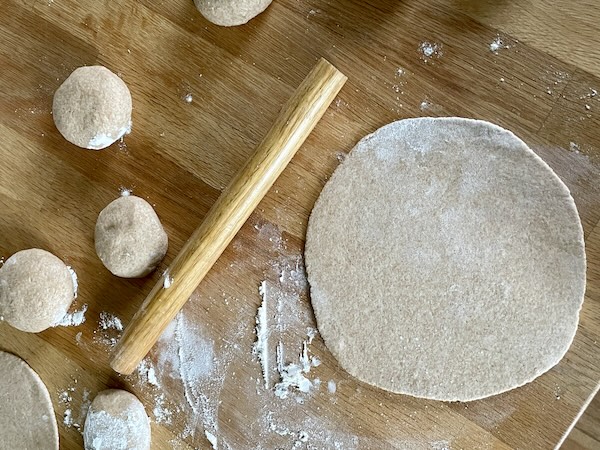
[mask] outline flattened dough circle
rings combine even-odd
[[[563,357],[574,337],[585,290],[585,257],[582,227],[570,191],[544,161],[512,133],[488,122],[457,118],[421,118],[393,122],[361,140],[329,180],[319,198],[309,220],[305,255],[312,302],[320,331],[326,343],[343,368],[362,381],[393,392],[446,401],[468,401],[494,395],[525,384],[550,369]]]
[[[46,387],[39,377],[23,360],[12,354],[0,351],[0,449],[18,449],[59,450],[59,438],[56,420],[50,396]]]

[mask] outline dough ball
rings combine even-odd
[[[206,19],[215,24],[223,26],[235,26],[244,24],[265,10],[271,4],[272,0],[194,0],[196,7]]]
[[[424,118],[395,121],[361,140],[327,182],[310,216],[306,240],[305,261],[318,328],[328,348],[346,370],[358,379],[390,391],[443,401],[469,401],[504,392],[530,382],[559,362],[573,341],[585,290],[586,268],[582,226],[570,191],[550,168],[526,144],[510,132],[488,122],[457,118]]]
[[[168,244],[168,238],[157,215],[152,207],[147,201],[135,196],[123,196],[110,203],[100,214],[96,223],[95,236],[95,245],[97,254],[107,269],[117,276],[127,278],[143,277],[155,269],[167,252]]]
[[[77,68],[63,83],[55,93],[53,101],[53,117],[57,128],[64,138],[79,147],[96,150],[108,147],[130,131],[131,125],[132,101],[128,87],[119,77],[103,66],[92,66]]]
[[[57,257],[46,251],[38,249],[28,249],[16,253],[8,259],[0,269],[0,314],[7,323],[20,330],[28,332],[40,332],[59,323],[67,313],[75,295],[75,288],[72,276],[67,266]]]
[[[50,396],[46,387],[40,378],[23,360],[12,354],[0,351],[0,449],[12,449],[59,450],[59,437],[57,423]]]
[[[150,422],[143,406],[136,396],[124,390],[110,389],[101,392],[97,395],[91,404],[86,417],[83,434],[85,450],[150,450],[151,434]]]

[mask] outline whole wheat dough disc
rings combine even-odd
[[[0,449],[23,450],[33,449],[38,450],[59,450],[59,438],[56,420],[50,396],[46,387],[39,377],[23,360],[12,354],[0,351]]]
[[[550,369],[564,356],[574,336],[585,289],[585,258],[582,228],[574,202],[566,186],[540,158],[512,133],[487,122],[457,118],[406,119],[388,125],[361,140],[327,183],[312,212],[308,226],[305,255],[312,302],[319,329],[329,349],[348,372],[361,380],[389,391],[438,400],[465,401],[486,397],[523,385]]]

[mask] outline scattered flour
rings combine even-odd
[[[131,195],[133,190],[131,188],[127,188],[122,186],[119,188],[120,196],[125,197],[129,196]]]
[[[86,319],[85,314],[88,308],[88,304],[84,304],[80,310],[69,313],[64,316],[57,324],[57,326],[78,326],[84,323]]]
[[[421,57],[422,61],[428,62],[434,58],[440,58],[443,54],[442,45],[437,43],[431,43],[426,41],[421,43],[419,47],[420,52],[422,56]]]
[[[115,346],[123,331],[123,324],[119,317],[109,312],[104,311],[100,313],[98,321],[98,328],[92,333],[94,334],[93,341],[97,344],[104,346],[108,350]]]
[[[300,355],[298,364],[294,363],[284,364],[284,352],[281,340],[277,346],[277,366],[281,381],[275,385],[275,395],[281,399],[289,398],[290,388],[297,390],[303,393],[309,393],[314,384],[305,375],[310,372],[311,367],[320,365],[320,360],[308,356],[308,345],[314,336],[308,335],[308,340],[303,341],[302,346],[302,351]]]
[[[74,288],[74,299],[76,299],[78,294],[78,279],[77,275],[75,271],[71,266],[67,266],[67,268],[70,273],[72,280]]]
[[[169,289],[172,285],[173,281],[173,277],[170,274],[168,270],[166,270],[163,274],[163,288],[165,289]]]
[[[142,360],[137,369],[138,375],[142,383],[147,383],[151,385],[157,387],[161,387],[156,376],[156,371],[152,364],[151,360],[148,357]]]
[[[491,52],[497,53],[499,49],[505,48],[502,39],[498,36],[489,44],[489,48]]]
[[[451,450],[450,443],[447,441],[436,441],[430,443],[430,449],[433,450]]]
[[[217,437],[208,431],[205,431],[205,435],[207,439],[210,443],[211,444],[213,449],[216,450],[218,449],[218,445],[217,447],[218,442]]]
[[[84,422],[91,403],[90,398],[90,391],[86,388],[84,388],[80,396],[76,388],[78,383],[78,379],[74,378],[72,383],[66,388],[58,393],[58,401],[59,405],[64,405],[65,408],[63,412],[63,424],[68,428],[73,428],[81,432],[82,431]]]
[[[70,427],[73,426],[73,422],[72,413],[71,409],[68,408],[64,411],[63,416],[63,423],[66,427]]]
[[[328,392],[331,394],[335,394],[337,389],[337,386],[335,381],[333,380],[329,380],[328,383]]]
[[[123,331],[123,326],[121,321],[118,317],[111,313],[105,312],[101,312],[99,320],[99,326],[101,330],[105,330],[112,329],[119,331]]]
[[[253,349],[253,354],[260,360],[263,376],[265,389],[269,389],[269,359],[268,336],[267,301],[267,286],[264,280],[259,287],[259,293],[262,298],[262,302],[258,309],[256,320],[256,331],[257,339]]]
[[[158,424],[171,424],[173,414],[172,410],[165,406],[165,394],[160,394],[155,397],[155,404],[152,412],[154,416],[154,421]]]

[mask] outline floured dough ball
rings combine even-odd
[[[131,125],[132,101],[128,87],[119,77],[103,66],[91,66],[77,68],[55,92],[53,103],[53,116],[56,127],[66,140],[80,147],[97,150],[108,147],[130,131]]]
[[[85,450],[150,450],[151,434],[150,422],[143,405],[135,395],[123,390],[109,389],[101,392],[97,395],[91,404],[86,417],[83,434]]]
[[[28,249],[16,253],[8,259],[0,269],[0,314],[7,323],[20,330],[28,332],[40,332],[59,323],[65,316],[75,296],[75,288],[69,268],[57,257],[46,251],[38,249]]]
[[[10,353],[0,352],[0,449],[21,450],[25,449],[46,450],[59,450],[59,434],[51,399],[48,390],[38,375],[20,358]]]
[[[272,0],[194,0],[196,6],[205,18],[215,24],[223,26],[235,26],[244,24],[261,13],[271,4]]]
[[[128,278],[142,277],[153,271],[165,255],[168,247],[168,238],[156,213],[150,204],[141,198],[134,196],[122,196],[108,205],[100,214],[96,223],[95,236],[95,245],[97,254],[107,269],[117,276]]]

